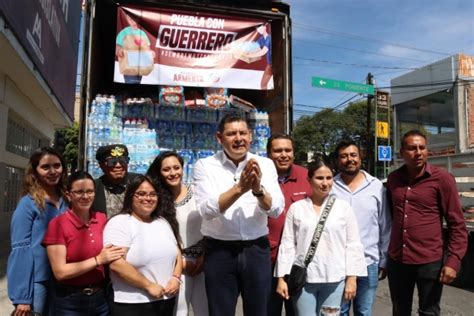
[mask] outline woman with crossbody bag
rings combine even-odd
[[[349,204],[330,195],[333,182],[333,174],[332,169],[327,159],[318,156],[308,168],[308,180],[313,190],[312,197],[293,203],[287,214],[275,270],[275,276],[279,278],[277,292],[285,299],[292,299],[297,315],[317,315],[324,314],[339,315],[342,298],[349,300],[355,296],[356,290],[356,276],[367,276],[363,249],[359,235],[356,218]],[[300,289],[298,285],[298,278],[305,280]],[[290,278],[284,278],[291,273]]]

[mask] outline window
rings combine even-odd
[[[38,148],[48,144],[48,142],[45,138],[41,138],[37,136],[38,133],[28,128],[23,126],[9,117],[8,120],[7,133],[6,150],[10,152],[26,158],[29,158],[34,151]]]
[[[5,165],[5,175],[4,198],[4,203],[3,208],[4,212],[13,212],[19,199],[22,187],[22,183],[23,181],[25,170],[23,169]]]
[[[406,132],[412,129],[417,129],[425,133],[428,139],[429,146],[430,150],[446,150],[454,148],[456,141],[456,136],[454,110],[454,97],[452,92],[448,92],[442,91],[397,105],[396,106],[398,124],[398,133],[399,139]]]

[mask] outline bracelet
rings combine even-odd
[[[99,265],[98,260],[96,256],[94,256],[94,259],[96,264],[96,268],[100,266]]]
[[[252,194],[256,197],[258,198],[266,196],[265,195],[265,190],[263,186],[260,186],[260,190],[257,192],[252,191]]]
[[[181,278],[178,276],[173,274],[171,277],[175,279],[181,284],[182,282]]]

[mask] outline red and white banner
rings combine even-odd
[[[271,28],[270,21],[201,13],[129,6],[119,6],[117,17],[116,57],[114,81],[124,83],[236,88],[266,90],[273,89]]]

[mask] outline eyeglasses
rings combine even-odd
[[[146,199],[147,198],[152,199],[156,199],[158,198],[158,194],[155,192],[149,192],[149,193],[142,191],[137,191],[139,192],[135,192],[134,195],[137,199],[142,200]]]
[[[70,191],[72,194],[79,198],[84,196],[86,193],[88,196],[92,196],[95,195],[95,191],[93,190],[78,190],[76,191]]]
[[[118,163],[123,166],[128,164],[130,160],[129,157],[128,157],[122,156],[124,157],[119,157],[107,158],[105,161],[107,167],[113,167]]]

